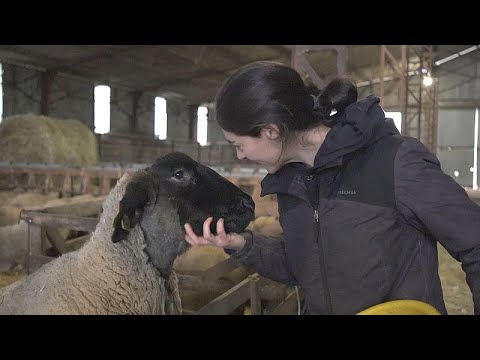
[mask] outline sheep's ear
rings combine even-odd
[[[140,221],[142,217],[143,213],[143,209],[134,209],[126,207],[124,202],[120,202],[120,210],[113,222],[114,227],[114,231],[112,237],[112,242],[116,243],[127,238],[131,229],[133,229]]]
[[[123,228],[122,223],[123,223],[123,219],[126,215],[121,211],[120,211],[115,218],[113,223],[114,227],[114,231],[112,235],[112,242],[116,243],[127,238],[129,233],[129,230]]]
[[[124,195],[119,204],[119,211],[113,222],[114,230],[112,237],[112,241],[115,243],[127,238],[130,230],[134,228],[140,221],[143,215],[144,208],[150,204],[155,200],[156,193],[155,188],[155,178],[148,173],[142,172],[127,185]]]

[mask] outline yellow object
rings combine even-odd
[[[424,302],[415,300],[394,300],[383,303],[375,305],[364,310],[356,314],[358,315],[442,315],[432,306]]]

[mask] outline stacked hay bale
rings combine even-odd
[[[97,165],[99,160],[97,142],[95,135],[87,126],[77,120],[56,118],[32,114],[23,114],[6,117],[0,125],[0,162],[47,164],[54,164],[69,167],[84,167]],[[38,208],[43,206],[50,200],[58,198],[58,193],[44,195],[28,193],[18,195],[18,191],[24,191],[21,185],[15,192],[1,193],[0,201],[0,225],[9,225],[0,227],[0,267],[10,267],[23,263],[26,255],[27,228],[25,223],[17,224],[20,210]],[[9,180],[5,177],[0,179],[0,186],[7,184]],[[40,249],[39,244],[34,244],[33,253],[38,253]]]
[[[54,118],[35,114],[26,114],[24,115],[17,115],[5,118],[0,125],[0,161],[13,162],[56,164],[68,166],[95,166],[98,162],[98,154],[97,141],[93,132],[85,125],[78,120]]]

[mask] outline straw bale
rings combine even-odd
[[[0,125],[0,161],[55,164],[67,166],[93,166],[98,164],[98,153],[96,137],[90,129],[78,120],[68,119],[62,119],[32,114],[10,116],[4,119]]]

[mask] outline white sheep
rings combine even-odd
[[[0,314],[181,314],[181,306],[176,275],[172,268],[174,260],[188,249],[188,244],[184,239],[183,223],[190,222],[195,230],[201,234],[203,221],[210,215],[215,218],[224,217],[226,230],[241,232],[254,217],[254,204],[250,197],[211,169],[197,163],[182,153],[174,153],[157,160],[152,167],[131,175],[125,174],[110,193],[105,201],[99,222],[89,241],[79,250],[65,254],[45,265],[29,276],[0,290]],[[130,229],[125,230],[125,223],[130,223]]]

